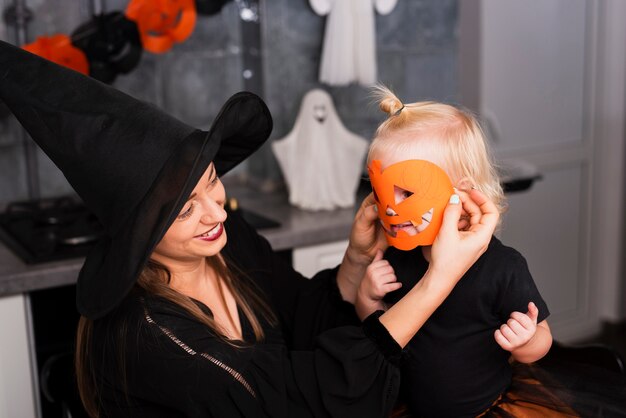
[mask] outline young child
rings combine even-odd
[[[540,391],[540,385],[529,384],[522,395],[511,393],[512,373],[510,358],[522,363],[534,362],[546,355],[553,341],[547,319],[549,311],[534,283],[523,255],[493,237],[487,250],[460,281],[450,295],[407,346],[402,365],[402,394],[411,414],[417,417],[474,417],[490,411],[506,411],[514,416],[523,416],[519,409],[525,405],[518,398],[534,391],[543,404],[526,406],[538,416],[575,416],[570,409]],[[379,253],[369,267],[359,289],[356,303],[357,313],[362,318],[395,302],[413,287],[428,268],[431,246],[439,228],[442,209],[455,188],[462,197],[465,189],[478,188],[503,210],[504,196],[488,151],[484,135],[474,117],[452,106],[431,102],[404,104],[389,90],[380,87],[380,108],[390,116],[377,130],[368,155],[368,166],[381,222],[391,245],[384,255]],[[472,221],[469,215],[459,226],[467,226]]]

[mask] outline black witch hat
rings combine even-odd
[[[266,105],[255,94],[244,92],[235,94],[225,103],[208,132],[190,127],[153,106],[137,100],[107,85],[50,62],[0,40],[0,101],[4,101],[31,136],[61,170],[71,185],[104,226],[105,236],[89,254],[80,272],[77,285],[77,306],[80,313],[91,319],[99,318],[114,308],[131,289],[153,250],[170,226],[209,164],[214,162],[218,175],[224,174],[260,147],[268,137],[272,128],[272,120]]]

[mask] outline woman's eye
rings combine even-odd
[[[181,220],[186,219],[192,214],[194,206],[195,205],[191,204],[188,209],[184,210],[179,214],[177,218]]]

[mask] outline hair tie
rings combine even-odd
[[[392,115],[393,116],[398,116],[405,107],[403,103],[402,105],[403,106]]]

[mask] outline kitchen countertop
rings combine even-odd
[[[365,193],[359,193],[356,207],[331,211],[320,211],[316,212],[301,210],[290,205],[286,192],[262,193],[243,186],[227,186],[228,197],[236,197],[240,207],[281,223],[280,227],[260,230],[259,233],[267,239],[275,250],[283,250],[344,240],[348,238],[355,212]],[[26,264],[0,241],[0,297],[10,295],[75,283],[83,262],[82,258],[30,265]]]

